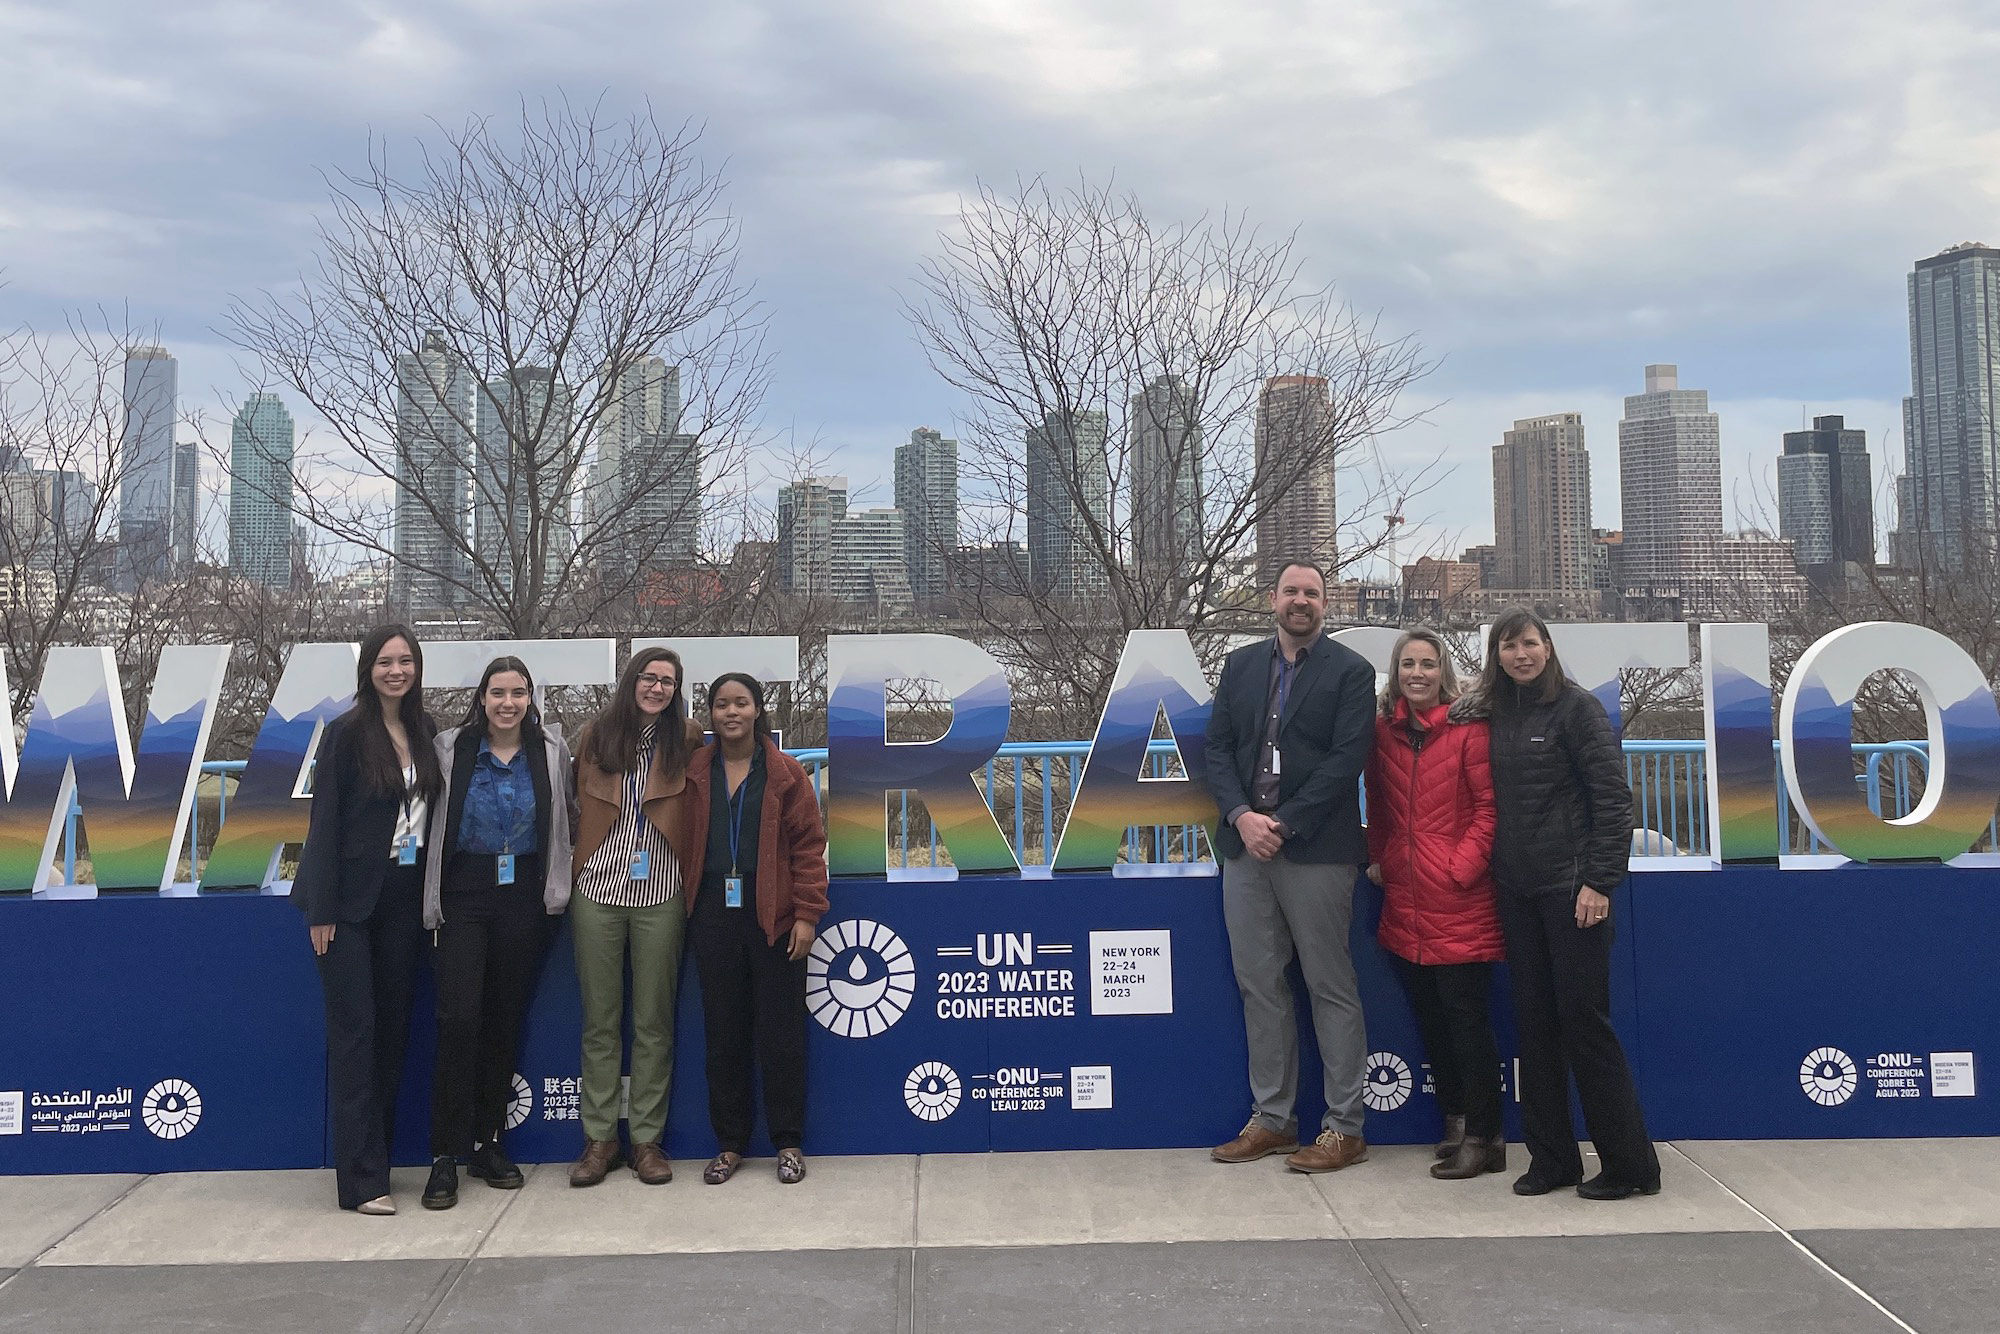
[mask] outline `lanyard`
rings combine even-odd
[[[727,803],[730,811],[729,830],[731,861],[731,877],[740,875],[740,833],[746,793],[750,775],[747,771],[745,778],[734,793],[728,794]]]

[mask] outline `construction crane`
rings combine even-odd
[[[1381,517],[1386,529],[1386,548],[1391,571],[1391,581],[1395,591],[1395,619],[1399,624],[1403,618],[1403,573],[1399,558],[1400,529],[1405,524],[1404,507],[1405,497],[1398,492],[1391,511]],[[1368,442],[1379,479],[1386,484],[1388,475],[1376,436],[1370,432]]]

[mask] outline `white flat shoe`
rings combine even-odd
[[[361,1203],[356,1208],[357,1213],[374,1216],[393,1216],[398,1212],[391,1196],[385,1195]]]

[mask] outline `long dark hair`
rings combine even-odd
[[[523,744],[538,743],[542,740],[542,723],[538,705],[533,700],[534,680],[529,668],[519,657],[504,655],[491,660],[484,670],[476,688],[463,727],[481,738],[488,735],[488,722],[483,703],[484,693],[493,677],[504,672],[519,673],[527,683],[532,698],[521,723]]]
[[[427,801],[435,797],[441,786],[441,768],[432,743],[437,727],[422,705],[423,654],[417,635],[404,624],[390,623],[371,628],[360,644],[355,694],[353,731],[359,770],[366,790],[376,795],[407,796],[403,773],[384,723],[383,701],[373,682],[372,667],[389,643],[399,638],[408,643],[415,665],[415,678],[408,692],[400,699],[397,714],[404,727],[416,777],[415,794]]]
[[[585,745],[585,760],[608,773],[629,773],[637,767],[641,733],[647,721],[637,704],[637,680],[654,663],[665,662],[673,665],[676,683],[667,705],[658,718],[655,739],[655,765],[670,775],[684,766],[688,750],[687,739],[688,710],[682,660],[674,650],[656,646],[634,652],[621,673],[612,697],[592,723]]]
[[[1548,627],[1541,617],[1528,608],[1514,608],[1503,614],[1491,627],[1488,634],[1486,659],[1482,667],[1477,690],[1490,708],[1506,708],[1514,701],[1517,691],[1499,689],[1502,679],[1512,682],[1501,666],[1499,658],[1500,645],[1530,629],[1535,630],[1548,648],[1548,657],[1543,671],[1537,682],[1541,702],[1552,702],[1561,695],[1569,682]]]
[[[738,671],[729,671],[719,676],[709,685],[707,696],[712,713],[715,695],[723,685],[734,683],[744,685],[757,710],[753,725],[753,739],[770,739],[772,735],[763,686],[759,680],[750,674]]]

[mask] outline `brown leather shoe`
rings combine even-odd
[[[1253,1118],[1232,1142],[1214,1148],[1211,1152],[1212,1161],[1227,1163],[1244,1163],[1261,1159],[1274,1153],[1290,1152],[1298,1147],[1296,1135],[1279,1133],[1265,1129]]]
[[[670,1161],[657,1143],[648,1142],[633,1146],[631,1161],[634,1173],[642,1183],[649,1185],[665,1184],[673,1180],[673,1169]]]
[[[571,1187],[589,1187],[602,1183],[610,1171],[619,1165],[623,1157],[618,1139],[604,1140],[588,1139],[583,1153],[570,1170],[569,1179]]]
[[[1286,1159],[1287,1166],[1296,1171],[1307,1173],[1319,1173],[1335,1171],[1365,1160],[1367,1156],[1367,1145],[1364,1138],[1333,1131],[1323,1131],[1312,1144],[1301,1148]]]

